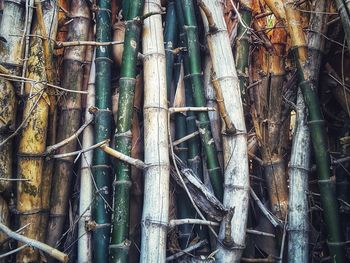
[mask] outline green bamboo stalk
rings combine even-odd
[[[239,22],[237,30],[237,36],[235,46],[235,50],[234,57],[236,65],[237,72],[239,80],[239,84],[241,92],[243,107],[247,108],[248,106],[247,98],[248,100],[247,92],[246,88],[248,84],[249,72],[248,73],[249,50],[250,45],[249,41],[250,37],[247,28],[242,25],[243,24]],[[242,20],[246,26],[250,26],[252,19],[252,0],[240,1],[239,12]]]
[[[165,46],[166,62],[167,87],[167,92],[168,102],[170,106],[171,87],[173,79],[174,52],[173,51],[174,49],[177,45],[177,32],[178,28],[177,23],[175,9],[175,4],[173,0],[169,0],[167,6],[167,12],[165,20],[164,37]]]
[[[57,241],[61,238],[68,208],[68,203],[74,163],[74,156],[68,157],[56,160],[52,181],[51,199],[50,206],[50,219],[48,225],[48,233],[46,243],[51,246],[55,246]],[[81,94],[69,92],[60,101],[60,113],[58,122],[57,141],[62,141],[73,134],[80,128],[81,114]],[[78,91],[82,90],[83,80],[83,65],[85,57],[86,46],[66,47],[63,62],[62,86],[67,89]],[[90,20],[90,12],[89,7],[85,0],[72,0],[70,4],[70,12],[72,15],[72,21],[69,25],[68,32],[67,41],[84,41],[88,39]],[[68,144],[62,147],[58,151],[60,154],[68,152],[74,152],[77,148],[77,140],[73,140]]]
[[[100,149],[95,149],[93,157],[93,174],[96,185],[96,191],[93,206],[93,218],[97,225],[93,235],[92,245],[94,249],[93,258],[93,262],[100,263],[108,262],[108,248],[110,232],[110,208],[109,204],[111,188],[111,169],[109,161],[109,156]],[[96,57],[95,61],[96,69],[95,90],[96,96],[95,105],[98,109],[95,115],[95,125],[94,129],[95,139],[95,143],[97,143],[110,138],[111,133],[112,115],[111,108],[111,70],[110,47],[102,46],[96,48]],[[96,18],[96,42],[107,42],[111,40],[111,0],[99,0]]]
[[[197,176],[203,181],[203,176],[201,154],[201,148],[199,135],[194,137],[188,140],[188,158],[187,162],[190,169],[192,169]],[[183,56],[181,53],[182,62],[184,70],[184,74],[185,96],[186,106],[190,107],[193,106],[193,92],[192,92],[190,75],[189,66],[189,62],[187,52]],[[175,1],[176,7],[176,11],[177,19],[180,31],[179,33],[180,47],[186,47],[186,34],[184,28],[184,20],[181,1]],[[196,125],[196,117],[195,113],[191,112],[187,112],[186,119],[186,126],[187,134],[191,134],[199,130]]]
[[[144,1],[139,0],[130,2],[129,11],[125,18],[126,22],[126,26],[124,42],[124,46],[119,84],[119,90],[118,111],[115,135],[115,149],[120,152],[127,155],[131,156],[131,141],[132,137],[131,130],[134,95],[136,80],[136,71],[137,57],[140,45],[141,24],[139,19],[143,10]],[[130,165],[117,159],[115,166],[114,197],[112,236],[110,246],[110,262],[127,262],[129,249],[128,237],[129,229],[129,217],[130,189],[131,184],[130,177],[131,170]]]
[[[168,101],[170,97],[172,82],[175,87],[175,95],[178,91],[178,89],[183,83],[183,75],[181,72],[181,53],[176,59],[180,66],[174,69],[174,55],[173,51],[177,45],[178,35],[178,27],[175,6],[175,2],[171,0],[172,1],[168,1],[167,10],[167,14],[165,23],[164,42],[165,40],[166,67],[167,83]],[[176,191],[177,218],[193,218],[195,213],[185,192],[177,186]],[[174,115],[175,119],[175,140],[182,138],[187,135],[186,128],[186,116],[182,113],[177,113]],[[179,242],[182,249],[186,248],[189,243],[193,228],[190,224],[179,225]],[[187,163],[188,155],[188,149],[187,142],[183,142],[175,147],[176,155],[185,163]],[[174,105],[178,103],[183,106],[185,105],[184,98],[179,98],[179,95],[176,95],[173,107],[181,105]]]
[[[206,105],[206,101],[203,87],[200,55],[195,14],[192,0],[182,0],[184,19],[184,28],[187,38],[187,46],[189,62],[189,69],[192,89],[193,91],[193,98],[194,106],[201,107]],[[223,198],[223,178],[221,172],[221,170],[217,156],[215,145],[212,135],[208,113],[201,112],[197,114],[197,124],[200,134],[202,145],[205,154],[210,180],[215,194],[221,201]]]
[[[299,79],[299,85],[303,94],[306,106],[308,110],[308,118],[310,131],[318,173],[319,191],[320,189],[322,207],[324,212],[324,217],[328,234],[328,240],[327,240],[332,262],[345,262],[344,246],[342,234],[340,230],[339,210],[335,192],[335,186],[333,181],[331,180],[330,159],[327,147],[327,143],[326,130],[316,89],[310,79],[310,69],[308,66],[308,52],[304,34],[302,30],[300,15],[291,2],[285,2],[284,5],[288,27],[291,37],[292,48],[294,48],[295,59],[297,67]]]

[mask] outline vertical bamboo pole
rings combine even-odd
[[[131,141],[132,137],[131,130],[133,107],[137,68],[136,67],[138,53],[140,45],[141,24],[140,19],[143,7],[143,0],[130,2],[129,11],[125,17],[126,23],[123,54],[119,84],[119,93],[117,119],[115,135],[115,149],[120,152],[127,155],[131,156]],[[130,165],[120,160],[116,160],[115,168],[114,197],[112,235],[111,242],[109,247],[110,251],[110,262],[127,262],[130,243],[128,242],[129,224],[130,186],[131,188],[130,173]]]
[[[6,41],[0,41],[0,64],[8,69],[10,74],[11,73],[16,75],[21,73],[23,63],[22,58],[24,47],[24,43],[22,38],[18,37],[24,29],[25,17],[24,13],[25,11],[24,4],[20,2],[6,1],[4,4],[2,23],[0,29],[0,36],[4,38]],[[0,118],[0,142],[2,142],[15,130],[16,106],[16,98],[15,89],[13,85],[10,81],[0,78],[0,105],[1,109]],[[13,162],[12,157],[12,139],[0,146],[0,178],[9,179],[13,176],[12,167]],[[0,193],[11,191],[11,182],[7,180],[0,180]],[[1,203],[5,205],[6,201]]]
[[[188,141],[188,158],[187,162],[190,169],[192,169],[199,178],[203,179],[200,138],[196,136]],[[182,62],[184,70],[184,74],[185,96],[186,106],[190,107],[193,106],[193,94],[191,84],[188,54],[186,52],[182,57]],[[181,1],[175,1],[176,13],[178,23],[179,27],[179,32],[180,46],[185,47],[186,45],[186,33],[184,29],[184,20]],[[195,113],[191,112],[186,112],[186,129],[188,135],[199,130],[196,126],[196,117]]]
[[[182,0],[184,19],[184,27],[187,37],[187,44],[189,63],[189,69],[191,82],[193,93],[193,98],[194,106],[199,107],[205,106],[206,104],[205,96],[203,87],[200,55],[199,50],[198,35],[195,14],[192,0]],[[221,201],[223,197],[223,180],[214,142],[212,137],[208,113],[202,112],[197,114],[197,124],[199,131],[206,158],[208,170],[211,182],[215,194]]]
[[[308,202],[307,198],[308,186],[308,175],[310,167],[310,139],[309,130],[307,126],[306,113],[305,105],[302,96],[301,92],[299,89],[297,101],[297,118],[295,131],[293,139],[293,143],[291,155],[289,174],[290,180],[288,226],[289,235],[288,250],[288,262],[292,263],[303,262],[308,262],[309,255],[308,242],[309,229],[308,222]]]
[[[110,208],[109,204],[111,189],[111,180],[110,176],[111,172],[111,168],[109,162],[109,156],[100,149],[95,149],[93,157],[93,174],[97,189],[94,196],[93,211],[93,218],[97,225],[93,235],[93,242],[92,246],[94,250],[93,262],[98,263],[104,263],[108,261],[108,248],[110,232]],[[96,54],[95,65],[96,69],[95,86],[95,103],[98,110],[95,114],[95,120],[94,135],[95,143],[97,143],[110,138],[111,132],[112,115],[111,108],[111,71],[110,46],[101,46],[96,48]],[[111,40],[111,0],[97,0],[96,33],[96,42],[106,42]]]
[[[308,66],[308,53],[304,34],[302,30],[300,15],[299,11],[295,9],[292,2],[285,2],[284,6],[289,33],[291,37],[291,43],[294,48],[295,60],[297,65],[299,80],[299,85],[303,94],[306,106],[308,110],[308,121],[317,168],[319,180],[318,179],[322,205],[324,212],[324,217],[328,234],[328,245],[332,262],[345,262],[344,247],[342,240],[343,238],[340,229],[338,204],[336,199],[334,182],[331,180],[330,159],[327,147],[326,131],[322,114],[318,98],[316,93],[316,89],[310,80],[310,69]]]
[[[161,15],[157,14],[149,17],[144,20],[143,32],[142,37],[144,60],[144,128],[145,162],[148,166],[145,172],[144,203],[142,221],[141,256],[140,263],[153,262],[165,262],[166,254],[166,243],[169,207],[169,162],[168,141],[167,106],[166,76],[164,42],[163,37]],[[144,15],[154,12],[159,13],[161,10],[161,4],[159,0],[145,0]]]
[[[61,238],[68,208],[68,202],[73,172],[73,162],[75,157],[73,156],[56,160],[52,183],[50,211],[50,218],[48,226],[47,244],[53,246],[57,246],[57,241]],[[62,97],[60,102],[60,113],[58,123],[57,141],[61,141],[75,133],[80,128],[81,114],[81,95],[78,93],[69,92]],[[76,91],[81,91],[83,82],[83,65],[85,57],[86,46],[74,46],[66,48],[63,60],[63,76],[62,85],[64,88]],[[89,28],[90,24],[90,10],[85,0],[72,0],[70,4],[70,10],[72,21],[69,25],[68,30],[67,41],[84,41],[88,39]],[[77,147],[77,140],[73,140],[68,144],[60,148],[57,152],[62,153],[75,151]]]
[[[25,229],[23,234],[31,238],[36,239],[40,239],[40,224],[42,205],[41,195],[42,191],[43,166],[44,162],[43,154],[46,147],[46,137],[48,125],[48,117],[50,101],[46,88],[43,82],[47,81],[46,74],[43,42],[41,38],[33,37],[30,43],[30,52],[28,66],[27,77],[39,81],[34,84],[30,83],[26,83],[25,88],[26,101],[23,114],[23,120],[26,124],[23,129],[20,137],[18,157],[18,178],[27,179],[31,181],[22,181],[18,182],[17,193],[17,209],[19,212],[20,227],[29,224]],[[38,22],[33,26],[32,35],[45,35],[51,38],[55,39],[57,31],[57,2],[52,0],[48,0],[41,3],[44,23],[47,32],[41,32],[42,26]],[[29,247],[20,251],[17,255],[17,262],[34,262],[38,260],[38,251]],[[52,56],[52,53],[45,53],[46,56]]]
[[[218,252],[216,256],[218,262],[239,262],[245,245],[245,236],[248,213],[249,189],[249,177],[247,147],[247,137],[243,109],[239,83],[229,39],[223,15],[223,7],[220,1],[203,0],[205,8],[202,7],[202,14],[208,15],[208,21],[204,19],[206,26],[207,38],[210,54],[213,64],[213,69],[215,73],[215,78],[213,82],[220,86],[227,113],[234,124],[236,128],[236,134],[231,134],[227,133],[223,135],[224,167],[225,167],[224,174],[225,179],[224,186],[224,196],[223,203],[227,209],[234,209],[234,213],[230,224],[225,220],[221,223],[219,235]]]
[[[90,151],[83,154],[81,158],[80,190],[79,209],[79,215],[80,217],[78,225],[78,263],[90,263],[92,259],[91,232],[86,229],[86,224],[91,221],[91,205],[93,200],[92,195],[93,190],[92,186],[92,168],[91,170],[93,154],[92,151]],[[94,61],[92,61],[89,78],[87,92],[88,90],[88,95],[86,101],[85,117],[85,121],[91,120],[93,116],[89,111],[90,107],[95,106],[95,65]],[[93,135],[93,126],[89,125],[83,132],[82,148],[85,149],[93,145],[94,140]],[[95,60],[95,52],[92,59]]]
[[[242,99],[243,104],[244,108],[248,108],[248,104],[247,100],[248,100],[247,92],[246,87],[247,89],[249,75],[248,68],[250,40],[248,29],[243,26],[242,23],[238,23],[236,43],[235,42],[236,51],[234,55],[235,57],[236,66],[239,80]],[[252,19],[252,0],[246,0],[240,2],[239,12],[241,16],[242,20],[246,26],[250,26]]]

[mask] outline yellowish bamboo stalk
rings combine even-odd
[[[47,81],[45,68],[43,44],[41,38],[32,38],[30,44],[30,54],[28,62],[28,68],[27,77],[39,81],[38,83],[34,84],[26,83],[25,88],[26,101],[24,106],[23,119],[26,123],[23,129],[19,140],[18,161],[18,177],[21,179],[29,179],[29,181],[19,181],[17,191],[17,209],[19,213],[19,219],[20,227],[29,224],[24,230],[24,235],[28,237],[36,240],[40,239],[40,221],[42,210],[42,201],[41,197],[42,189],[42,182],[44,162],[43,153],[45,152],[48,123],[48,119],[50,100],[45,86],[40,81]],[[47,35],[51,38],[55,38],[57,29],[57,14],[56,1],[48,0],[43,3],[43,16],[45,27],[50,29]],[[30,246],[17,253],[17,262],[32,262],[38,260],[38,251]],[[40,34],[40,28],[37,22],[33,27],[32,34]],[[23,245],[19,242],[19,246]]]

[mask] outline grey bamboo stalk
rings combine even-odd
[[[68,208],[68,201],[70,190],[70,186],[73,173],[73,163],[75,156],[68,157],[56,160],[52,184],[50,216],[48,227],[49,235],[47,235],[47,243],[52,246],[55,246],[57,241],[61,238]],[[77,93],[68,93],[61,99],[60,106],[59,128],[57,134],[57,141],[61,141],[68,137],[79,129],[81,118],[81,95]],[[66,47],[63,62],[63,87],[74,90],[82,91],[83,77],[83,65],[85,57],[86,46]],[[70,12],[72,16],[72,22],[69,24],[67,41],[83,41],[88,39],[89,28],[90,24],[90,10],[85,0],[72,0]],[[57,152],[62,153],[75,151],[77,147],[77,140],[73,140],[68,144],[60,148]]]
[[[24,233],[27,237],[38,240],[43,235],[40,235],[40,223],[42,208],[42,199],[41,197],[44,159],[43,153],[45,152],[48,123],[49,106],[50,102],[46,87],[43,83],[47,81],[46,74],[43,42],[40,37],[31,38],[30,45],[30,53],[28,63],[27,77],[38,81],[34,84],[30,83],[25,83],[25,90],[26,100],[23,113],[23,120],[26,124],[19,139],[18,162],[18,178],[23,179],[30,179],[30,181],[20,181],[17,185],[17,209],[19,213],[19,222],[21,227],[30,223],[30,225],[25,228]],[[37,35],[46,35],[51,39],[55,39],[57,31],[57,2],[54,0],[47,0],[42,2],[43,22],[47,31],[45,34],[41,34],[41,27],[37,21],[32,27],[32,34]],[[38,260],[38,251],[30,246],[17,253],[17,262],[34,262]],[[50,52],[45,55],[50,60],[52,53]],[[19,242],[18,247],[23,246]]]
[[[92,170],[91,170],[93,155],[93,151],[89,151],[82,154],[81,161],[80,188],[79,218],[78,229],[78,263],[87,263],[91,262],[92,257],[91,252],[91,235],[90,231],[87,231],[85,226],[91,219],[92,190]],[[95,106],[95,65],[94,61],[95,57],[95,53],[93,56],[87,90],[88,94],[86,102],[85,117],[85,121],[91,120],[94,116],[89,112],[89,108]],[[82,149],[85,149],[93,145],[94,141],[93,134],[94,130],[92,125],[85,128],[83,134]]]
[[[145,163],[150,166],[145,170],[144,202],[141,226],[142,230],[141,235],[141,254],[140,263],[155,262],[165,262],[166,258],[166,244],[168,217],[169,197],[169,163],[168,140],[167,113],[167,99],[166,78],[165,55],[161,15],[156,14],[149,17],[144,20],[142,40],[143,45],[144,65],[144,129]],[[160,0],[146,0],[144,7],[144,15],[154,12],[158,13],[162,10]]]
[[[297,114],[296,127],[293,139],[293,144],[291,154],[289,174],[290,181],[289,202],[288,227],[289,234],[288,251],[288,262],[293,263],[303,262],[308,263],[308,228],[308,202],[307,198],[308,184],[308,175],[310,167],[310,137],[306,117],[307,119],[305,104],[301,93],[299,89],[297,101]]]
[[[232,219],[231,229],[228,230],[229,224],[225,220],[221,223],[219,237],[223,244],[218,244],[218,251],[216,258],[218,262],[239,262],[245,245],[245,237],[248,212],[249,190],[249,176],[247,146],[247,137],[241,97],[239,83],[229,39],[223,15],[223,8],[220,1],[202,0],[211,15],[215,24],[206,23],[204,12],[202,12],[206,26],[208,45],[213,64],[213,68],[224,98],[229,98],[224,101],[228,115],[234,124],[237,130],[235,134],[223,134],[223,140],[224,162],[224,175],[225,179],[224,184],[224,196],[223,203],[227,209],[235,209]],[[231,241],[231,245],[226,243],[227,239]],[[228,233],[231,235],[227,238]]]

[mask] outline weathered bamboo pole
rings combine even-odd
[[[140,263],[152,262],[165,262],[166,256],[166,244],[169,202],[169,162],[167,112],[166,72],[165,63],[165,54],[162,27],[161,15],[157,14],[149,17],[144,20],[142,40],[144,59],[144,129],[145,163],[149,166],[145,172],[144,202],[141,226],[142,227],[141,250]],[[162,10],[160,0],[145,0],[144,15],[154,12],[158,13]]]
[[[144,1],[139,0],[130,2],[129,11],[125,17],[126,23],[123,54],[119,84],[119,93],[117,119],[115,135],[115,149],[126,155],[131,155],[131,141],[132,137],[131,130],[133,110],[133,106],[137,69],[137,57],[140,46],[140,42],[141,26],[140,17],[142,13]],[[117,160],[115,164],[114,197],[112,235],[109,248],[110,252],[110,262],[127,262],[130,243],[128,242],[129,230],[129,216],[130,194],[131,180],[130,182],[131,166],[123,161]]]
[[[96,187],[94,194],[93,211],[93,218],[96,224],[100,226],[95,229],[93,233],[92,247],[94,247],[93,262],[98,263],[103,263],[108,261],[109,256],[108,250],[110,231],[110,207],[109,203],[111,190],[111,170],[109,156],[100,149],[95,149],[93,155],[93,165],[92,169]],[[101,46],[96,48],[96,52],[95,65],[96,69],[95,84],[95,103],[97,110],[95,117],[94,138],[96,143],[109,139],[111,135],[112,114],[111,95],[111,71],[110,46]],[[111,40],[111,0],[97,0],[96,33],[96,42],[106,42]]]
[[[68,208],[68,203],[73,172],[73,167],[74,155],[66,158],[56,159],[54,172],[52,181],[52,185],[50,211],[50,218],[48,226],[47,244],[53,246],[57,246],[57,241],[61,238]],[[61,98],[60,105],[60,111],[57,135],[57,141],[61,141],[73,134],[80,128],[81,114],[81,94],[68,92]],[[86,46],[66,47],[63,62],[63,74],[62,87],[78,91],[82,90],[83,78],[83,65],[85,57]],[[70,13],[72,17],[72,21],[69,25],[67,39],[69,41],[83,41],[88,39],[90,23],[90,12],[89,7],[85,0],[72,0],[70,4]],[[62,147],[57,151],[60,154],[77,150],[77,140],[73,140],[68,144]]]
[[[201,107],[206,105],[206,103],[202,80],[201,61],[199,51],[198,35],[195,14],[192,0],[182,0],[184,19],[184,27],[187,37],[187,43],[190,77],[193,94],[193,102],[196,107]],[[221,201],[223,197],[223,178],[221,173],[221,169],[219,164],[214,141],[213,141],[208,113],[201,112],[197,114],[197,125],[200,132],[200,136],[204,150],[205,153],[210,180],[215,194]]]
[[[81,159],[80,187],[79,212],[80,219],[78,225],[78,263],[90,263],[92,260],[91,232],[87,230],[86,226],[91,220],[91,206],[93,201],[92,196],[93,191],[92,176],[92,171],[91,167],[92,165],[93,151],[88,151],[90,152],[83,153]],[[85,121],[91,120],[93,116],[89,111],[90,107],[95,106],[95,64],[93,60],[95,59],[95,52],[91,64],[90,73],[87,90],[88,94],[86,101],[85,116]],[[82,143],[82,148],[85,149],[93,145],[94,140],[93,135],[93,126],[90,125],[84,129]]]
[[[223,203],[227,209],[234,209],[234,213],[230,224],[225,219],[221,224],[219,235],[218,251],[216,258],[218,262],[239,262],[245,245],[245,236],[248,213],[249,189],[249,176],[247,146],[247,137],[243,109],[238,77],[235,66],[229,37],[223,15],[223,7],[220,1],[203,0],[205,8],[201,5],[206,28],[209,50],[212,61],[216,79],[213,79],[221,89],[227,113],[236,128],[236,132],[233,134],[227,133],[223,135],[224,169],[225,182],[224,183],[224,196]],[[212,17],[212,21],[205,21],[207,17]],[[207,12],[203,11],[207,8]]]
[[[36,37],[31,39],[30,46],[30,53],[28,65],[27,77],[39,81],[35,84],[25,83],[25,92],[26,100],[23,115],[23,120],[26,124],[23,129],[20,138],[18,154],[18,178],[23,179],[30,179],[30,181],[22,181],[18,182],[17,193],[17,208],[19,215],[20,226],[30,224],[24,231],[24,236],[39,240],[42,236],[40,232],[42,205],[42,200],[41,196],[42,190],[43,170],[44,158],[43,153],[45,152],[48,123],[48,119],[50,100],[45,86],[41,81],[47,81],[43,43],[41,38]],[[51,38],[55,39],[57,31],[57,14],[56,1],[52,0],[48,0],[41,3],[43,16],[43,24],[45,25],[46,33],[42,34],[42,26],[37,22],[33,25],[32,35],[46,35]],[[38,251],[29,247],[20,251],[17,255],[17,262],[34,262],[38,260]],[[52,56],[51,52],[45,54],[47,56]],[[19,246],[23,245],[19,242]]]
[[[297,66],[300,85],[308,112],[308,118],[311,137],[314,151],[318,174],[319,181],[319,187],[321,195],[321,201],[328,234],[328,240],[327,240],[332,262],[345,262],[344,246],[342,234],[340,230],[338,202],[336,201],[334,182],[331,180],[330,159],[327,147],[327,142],[325,125],[315,87],[310,79],[310,69],[308,66],[308,52],[304,34],[302,30],[299,10],[295,9],[292,2],[285,2],[284,6],[288,28],[291,38],[291,43],[294,48],[295,59]]]
[[[308,233],[309,228],[308,223],[308,201],[307,197],[308,185],[308,175],[310,167],[310,139],[309,130],[307,126],[306,113],[305,105],[302,96],[301,91],[299,91],[297,101],[297,117],[290,162],[289,176],[290,180],[289,203],[288,226],[289,235],[288,250],[288,262],[292,263],[303,262],[307,263],[309,258]]]
[[[301,262],[308,262],[309,256],[309,235],[308,206],[308,199],[307,195],[308,189],[308,175],[310,167],[310,158],[311,150],[309,129],[307,125],[305,104],[299,89],[297,100],[297,115],[295,132],[294,134],[289,173],[290,184],[289,195],[289,203],[288,226],[289,235],[288,250],[288,262],[294,263]],[[327,16],[325,15],[326,7],[326,1],[322,0],[317,0],[312,2],[312,13],[311,15],[308,36],[308,46],[310,73],[310,79],[316,87],[318,84],[318,80],[325,42],[322,34],[326,33],[327,25],[326,27]]]
[[[17,36],[24,30],[25,22],[24,17],[25,7],[23,2],[5,1],[4,6],[2,24],[0,28],[0,36],[7,41],[0,41],[0,64],[8,69],[13,74],[20,74],[22,69],[23,62],[22,57],[24,49],[24,40]],[[13,85],[10,81],[0,78],[0,105],[1,109],[0,118],[0,142],[4,141],[15,129],[16,107],[16,99],[15,90]],[[12,140],[9,141],[0,147],[0,178],[12,178]],[[0,183],[0,193],[11,190],[11,181],[1,180]]]
[[[0,194],[0,223],[5,225],[8,226],[9,226],[10,220],[10,212],[6,201]],[[4,243],[2,243],[6,240],[7,236],[6,234],[0,231],[0,244],[2,244],[0,247],[0,253],[5,252],[8,250]],[[0,262],[3,262],[1,259]]]

